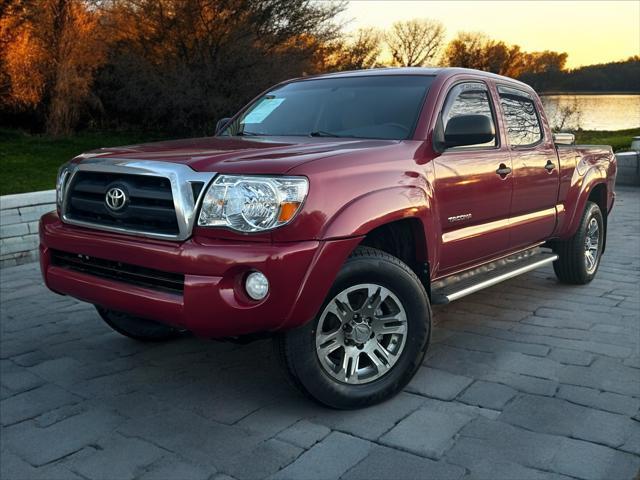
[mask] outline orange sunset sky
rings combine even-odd
[[[425,17],[439,20],[446,26],[448,40],[459,31],[481,31],[496,39],[519,45],[526,51],[554,50],[567,52],[569,56],[567,64],[569,68],[624,59],[634,55],[640,55],[640,1],[417,1],[352,0],[342,15],[342,20],[350,22],[345,26],[346,31],[372,26],[382,29],[389,28],[394,21]]]

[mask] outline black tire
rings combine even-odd
[[[600,263],[605,232],[603,214],[597,204],[589,201],[586,205],[578,230],[571,238],[563,241],[558,241],[554,244],[553,248],[559,257],[553,264],[554,270],[557,277],[563,283],[580,285],[590,283],[596,275]],[[594,219],[598,226],[599,239],[597,249],[597,253],[594,267],[588,269],[585,259],[586,255],[585,251],[586,245],[587,232],[592,221]]]
[[[171,340],[184,335],[183,331],[154,321],[133,316],[122,312],[118,312],[95,305],[96,309],[103,320],[114,330],[124,336],[143,342],[161,342]]]
[[[425,289],[416,275],[408,266],[395,257],[376,249],[359,246],[344,264],[316,318],[299,328],[279,335],[274,339],[276,353],[294,385],[308,396],[324,405],[338,409],[352,409],[365,407],[384,401],[399,392],[411,379],[420,366],[429,344],[431,328],[431,309]],[[406,314],[403,348],[398,352],[394,363],[380,377],[363,384],[351,384],[342,382],[331,376],[322,364],[316,351],[316,334],[322,313],[330,302],[340,293],[361,284],[373,284],[389,290],[400,303]],[[371,339],[375,338],[376,333],[371,333]]]

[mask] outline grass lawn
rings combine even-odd
[[[623,150],[629,150],[632,138],[635,136],[640,136],[640,127],[631,129],[612,131],[592,131],[586,130],[576,132],[576,144],[587,144],[610,145],[615,152]]]
[[[132,133],[106,132],[89,132],[77,134],[71,137],[53,138],[41,135],[30,135],[16,130],[0,129],[0,195],[54,189],[55,185],[55,179],[59,166],[80,153],[101,147],[106,147],[138,143],[158,139],[157,136]]]
[[[0,195],[52,189],[55,188],[55,178],[59,166],[76,155],[95,148],[116,146],[158,140],[159,135],[136,133],[108,132],[83,132],[67,138],[53,138],[42,135],[30,135],[17,130],[0,129]],[[640,128],[616,131],[580,131],[576,133],[576,142],[583,144],[604,144],[611,145],[615,151],[628,149],[633,136],[640,136]]]

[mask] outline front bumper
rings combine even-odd
[[[58,293],[68,295],[94,304],[187,329],[198,335],[215,338],[294,328],[312,319],[320,308],[341,266],[361,239],[357,237],[330,241],[313,241],[278,243],[218,240],[194,238],[178,243],[114,234],[68,225],[61,222],[56,212],[43,215],[40,222],[40,260],[43,277],[48,288]],[[52,264],[51,249],[162,271],[184,274],[184,288],[181,295],[96,276]],[[262,301],[253,301],[243,294],[242,278],[249,272],[256,269],[262,271],[270,281],[270,292]]]

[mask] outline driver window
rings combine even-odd
[[[441,114],[443,131],[446,131],[447,125],[451,118],[461,115],[470,114],[480,114],[489,117],[495,129],[495,119],[491,108],[488,90],[486,86],[482,83],[464,83],[454,86],[449,92]],[[492,147],[497,145],[497,136],[493,140],[487,143],[455,147],[455,149],[460,149],[484,147]]]

